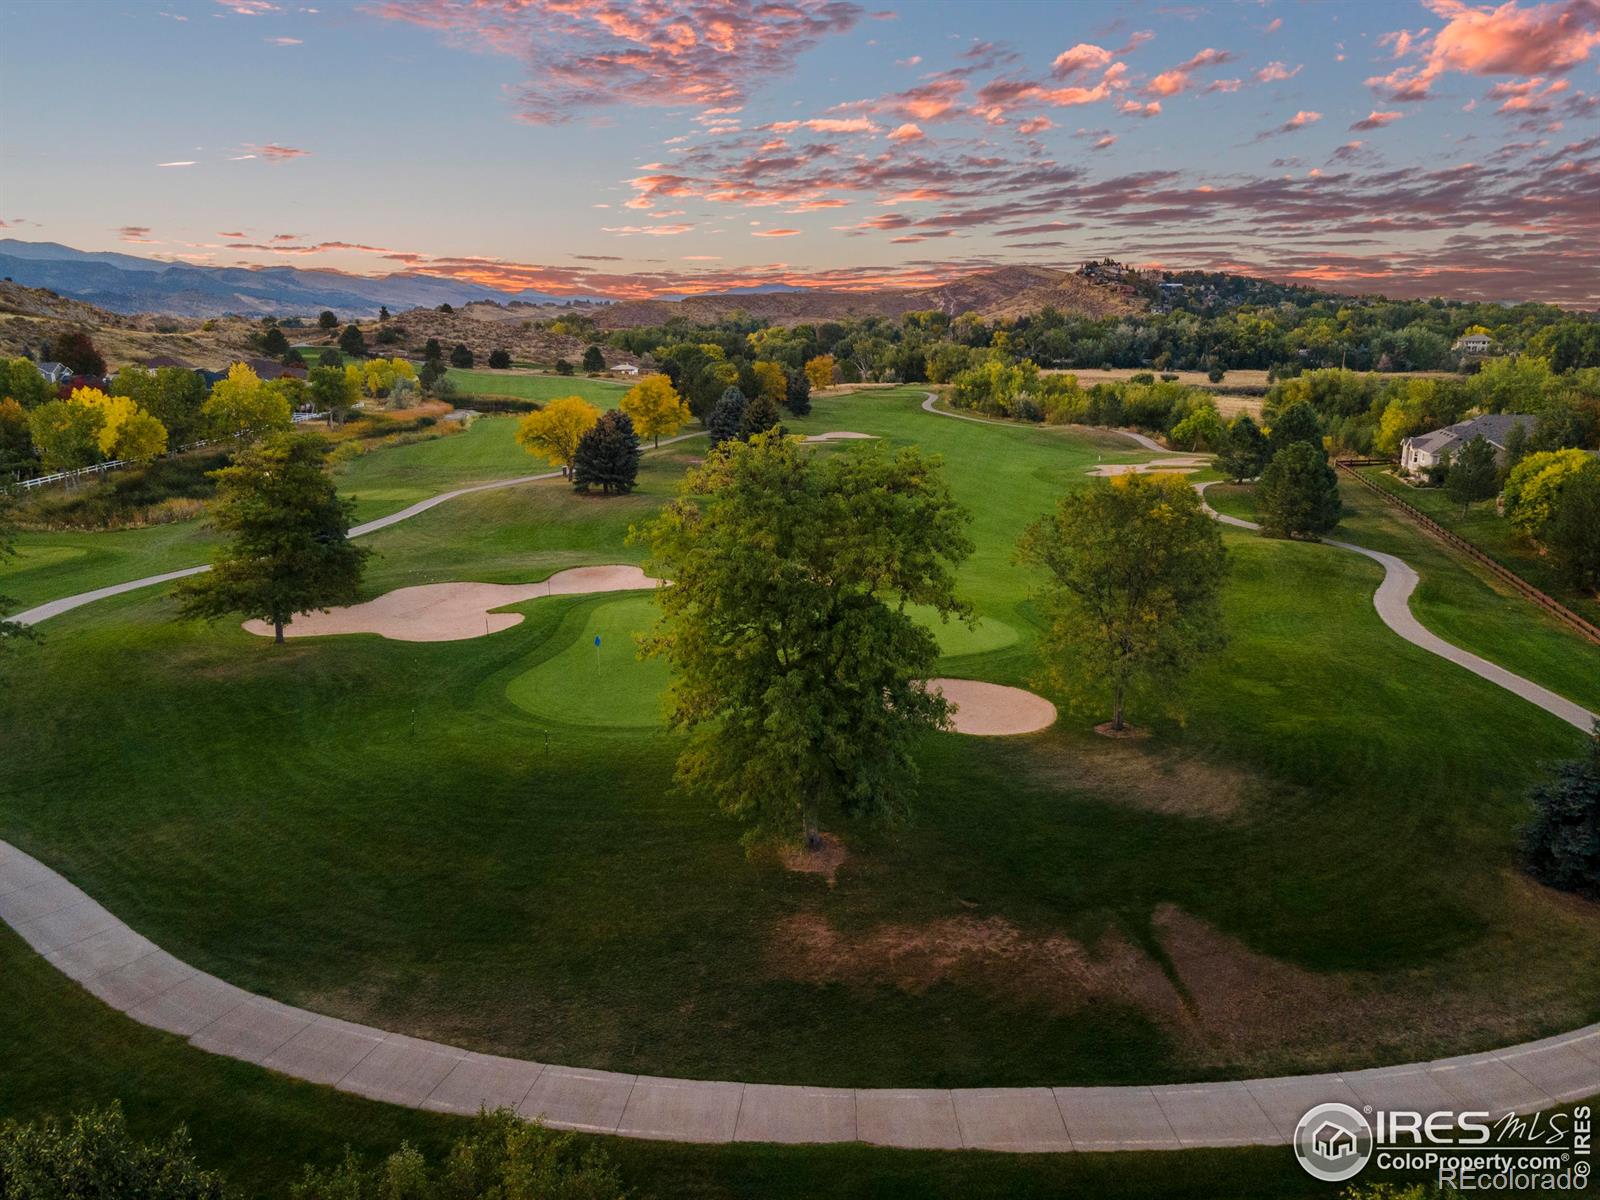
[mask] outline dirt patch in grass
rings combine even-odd
[[[1032,745],[1024,762],[1026,770],[1042,783],[1092,792],[1096,799],[1163,814],[1221,819],[1234,817],[1259,787],[1250,773],[1229,766],[1157,752],[1141,745],[1138,738],[1112,737],[1065,744]]]
[[[821,914],[796,914],[779,921],[772,944],[772,967],[778,975],[799,980],[860,985],[886,984],[917,995],[940,983],[956,983],[1047,1006],[1058,1011],[1073,1011],[1095,1002],[1117,1001],[1132,1004],[1161,1019],[1181,1021],[1181,999],[1160,967],[1118,931],[1107,932],[1090,945],[1065,936],[1027,934],[1002,917],[954,917],[920,925],[885,923],[860,934],[841,933]]]
[[[801,845],[785,847],[779,851],[778,857],[785,869],[792,872],[824,876],[831,887],[835,883],[837,870],[848,857],[848,852],[842,841],[832,833],[823,832],[819,836],[820,844],[814,848]]]

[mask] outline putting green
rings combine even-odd
[[[670,678],[666,663],[661,659],[639,660],[634,636],[651,628],[657,613],[649,595],[635,595],[590,605],[580,618],[576,613],[552,636],[556,640],[578,634],[567,646],[513,679],[505,690],[512,703],[539,718],[570,724],[621,727],[647,727],[663,723],[663,698]]]
[[[957,657],[983,653],[1003,648],[1018,642],[1019,635],[1014,627],[992,617],[981,617],[973,629],[958,620],[942,621],[935,610],[926,606],[909,606],[908,611],[913,618],[933,631],[941,654],[946,657]]]

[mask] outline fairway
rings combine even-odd
[[[0,835],[52,864],[162,947],[243,987],[334,1016],[542,1062],[697,1078],[895,1087],[1149,1082],[1361,1067],[1507,1043],[1594,1020],[1600,987],[1600,917],[1531,886],[1512,868],[1522,793],[1543,760],[1572,754],[1577,738],[1556,718],[1394,637],[1371,607],[1380,568],[1347,552],[1229,532],[1228,649],[1170,695],[1135,697],[1146,741],[1109,743],[1091,731],[1105,713],[1068,707],[1047,730],[999,739],[930,734],[915,751],[921,779],[912,822],[894,830],[843,820],[832,830],[849,848],[834,885],[742,851],[737,825],[673,782],[680,741],[660,720],[665,668],[637,659],[632,637],[654,618],[648,595],[534,599],[514,606],[525,620],[489,636],[426,644],[340,635],[274,646],[229,624],[179,623],[160,588],[92,605],[56,620],[14,660],[16,685],[0,696]],[[849,429],[938,454],[977,548],[958,576],[978,626],[935,625],[950,676],[1039,691],[1039,617],[1014,546],[1023,529],[1097,465],[1150,458],[1099,433],[958,421],[923,411],[921,388],[823,397],[795,433]],[[364,597],[454,580],[521,584],[573,565],[642,562],[626,531],[653,513],[706,446],[689,440],[645,458],[634,494],[580,497],[558,479],[464,496],[375,534]],[[344,489],[421,491],[471,473],[517,472],[509,419],[355,461]],[[1532,676],[1584,654],[1494,596],[1459,612]],[[1419,560],[1436,612],[1458,591],[1440,567]],[[872,453],[875,442],[817,444],[816,455]],[[826,1044],[826,1056],[796,1056],[796,1044]]]
[[[507,396],[535,401],[543,404],[560,397],[576,395],[602,408],[615,408],[631,385],[615,380],[514,371],[450,368],[445,376],[458,390],[458,405],[470,407],[470,395]]]

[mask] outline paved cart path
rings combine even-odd
[[[8,843],[0,842],[0,915],[40,954],[103,1001],[141,1023],[181,1036],[197,1047],[363,1096],[422,1109],[465,1114],[501,1104],[554,1127],[687,1142],[865,1142],[890,1146],[1034,1152],[1144,1150],[1287,1143],[1300,1116],[1315,1104],[1335,1100],[1377,1108],[1462,1109],[1528,1113],[1600,1093],[1600,1025],[1509,1049],[1410,1065],[1333,1074],[1186,1085],[1065,1088],[851,1089],[673,1079],[557,1066],[484,1054],[341,1020],[259,997],[188,965],[135,932],[62,876]]]

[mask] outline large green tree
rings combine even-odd
[[[655,593],[663,614],[643,648],[671,665],[670,722],[691,735],[678,764],[678,780],[689,790],[712,796],[724,811],[748,822],[746,844],[818,839],[819,823],[833,813],[893,820],[909,810],[917,777],[911,751],[918,733],[947,724],[948,703],[924,686],[939,656],[937,641],[906,609],[921,605],[947,617],[970,618],[970,609],[955,594],[955,568],[973,549],[965,531],[967,515],[952,498],[938,461],[908,447],[893,455],[880,448],[818,460],[794,438],[765,434],[721,443],[686,479],[677,498],[635,536],[649,545],[651,571],[673,582]]]
[[[729,386],[706,417],[706,424],[713,445],[739,437],[743,429],[743,420],[748,401],[740,389]]]
[[[1315,408],[1307,401],[1296,401],[1272,419],[1269,431],[1270,448],[1273,454],[1294,443],[1303,442],[1314,446],[1319,452],[1323,451],[1321,423]]]
[[[272,623],[277,643],[283,642],[283,626],[296,614],[355,602],[367,551],[347,541],[354,503],[339,496],[324,467],[326,444],[318,435],[285,433],[241,451],[231,465],[213,473],[219,484],[211,518],[213,526],[228,536],[217,551],[209,572],[186,579],[178,586],[183,615],[213,618],[235,614]]]
[[[1542,528],[1541,539],[1564,578],[1572,587],[1593,594],[1600,594],[1600,465],[1573,475],[1561,490],[1551,517]]]
[[[63,1200],[96,1197],[106,1200],[223,1200],[231,1194],[222,1175],[202,1169],[195,1161],[187,1133],[181,1126],[163,1141],[140,1142],[130,1133],[118,1102],[105,1109],[79,1113],[64,1123],[52,1118],[24,1125],[9,1119],[0,1124],[0,1196],[22,1200]]]
[[[1202,656],[1225,643],[1219,597],[1228,564],[1218,525],[1206,513],[1198,495],[1180,476],[1131,474],[1096,482],[1061,498],[1054,512],[1033,523],[1019,545],[1022,560],[1049,572],[1040,596],[1051,623],[1042,644],[1049,680],[1081,704],[1110,705],[1113,731],[1123,731],[1128,698],[1138,689],[1168,688]]]
[[[1307,442],[1293,442],[1275,452],[1258,485],[1264,532],[1272,536],[1318,538],[1336,528],[1342,513],[1336,474],[1322,449]]]

